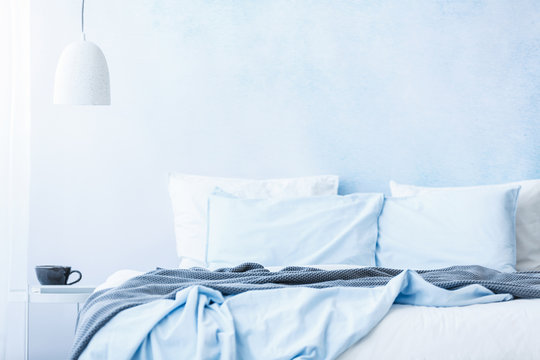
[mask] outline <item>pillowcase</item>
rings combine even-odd
[[[471,189],[457,189],[427,192],[416,196],[397,198],[387,198],[379,221],[379,235],[376,252],[377,266],[393,268],[428,269],[441,268],[456,265],[479,265],[506,272],[515,271],[515,218],[516,204],[520,186],[491,186]]]
[[[207,211],[208,196],[217,186],[238,197],[259,198],[280,198],[310,196],[333,195],[337,194],[339,180],[338,176],[328,175],[283,179],[256,180],[246,179],[223,178],[178,174],[169,174],[169,191],[173,206],[177,252],[180,259],[180,267],[205,266],[206,247]]]
[[[519,271],[528,271],[535,270],[540,271],[540,180],[528,180],[524,181],[510,183],[506,185],[521,186],[517,204],[516,221],[516,269]],[[392,196],[408,196],[415,195],[431,191],[449,190],[453,188],[433,188],[399,184],[391,180],[390,185]],[[480,187],[468,187],[473,189]]]
[[[362,266],[374,266],[377,235],[377,219],[382,208],[383,194],[353,194],[345,196],[326,196],[283,199],[240,199],[221,194],[216,194],[209,197],[208,238],[207,261],[210,267],[233,266],[245,262],[256,262],[268,266],[324,264],[346,264]]]

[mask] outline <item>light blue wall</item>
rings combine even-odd
[[[427,185],[457,185],[491,183],[540,177],[540,1],[419,1],[263,0],[252,1],[104,0],[87,1],[87,37],[100,45],[108,58],[111,73],[113,106],[102,108],[52,106],[51,102],[55,65],[63,46],[79,37],[79,2],[59,0],[32,1],[32,149],[30,263],[67,263],[83,271],[86,284],[97,283],[118,268],[146,269],[176,265],[171,211],[166,188],[166,175],[171,171],[238,177],[280,177],[326,173],[340,174],[342,181],[341,192],[364,191],[386,191],[389,179]],[[43,308],[34,327],[33,352],[42,358],[64,358],[67,346],[59,347],[43,327],[59,317]],[[71,324],[64,320],[59,324],[68,344]]]

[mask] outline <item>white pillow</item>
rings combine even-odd
[[[516,270],[521,271],[540,270],[540,180],[528,180],[506,184],[509,185],[520,185],[521,188],[518,199],[516,217]],[[432,191],[453,189],[451,188],[433,188],[410,185],[399,184],[390,180],[390,185],[392,196],[399,197],[416,195]],[[479,188],[479,186],[467,188]]]
[[[169,174],[169,191],[173,206],[177,253],[181,260],[180,267],[206,266],[207,208],[209,196],[217,186],[232,195],[242,198],[285,198],[330,195],[336,195],[339,183],[339,176],[331,175],[314,176],[297,178],[260,180],[246,179],[224,178],[179,174]]]

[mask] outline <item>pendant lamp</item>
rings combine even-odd
[[[54,104],[77,105],[110,105],[110,85],[108,65],[105,56],[99,47],[92,42],[86,40],[84,29],[84,0],[82,0],[81,21],[81,40],[73,42],[66,47],[61,55],[56,68],[54,94]]]

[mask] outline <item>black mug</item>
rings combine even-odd
[[[82,279],[82,275],[80,271],[76,270],[71,271],[71,267],[64,266],[48,265],[39,265],[35,267],[36,275],[40,284],[43,285],[70,285],[74,284],[78,282]],[[68,283],[68,278],[72,273],[77,273],[80,277],[76,280]]]

